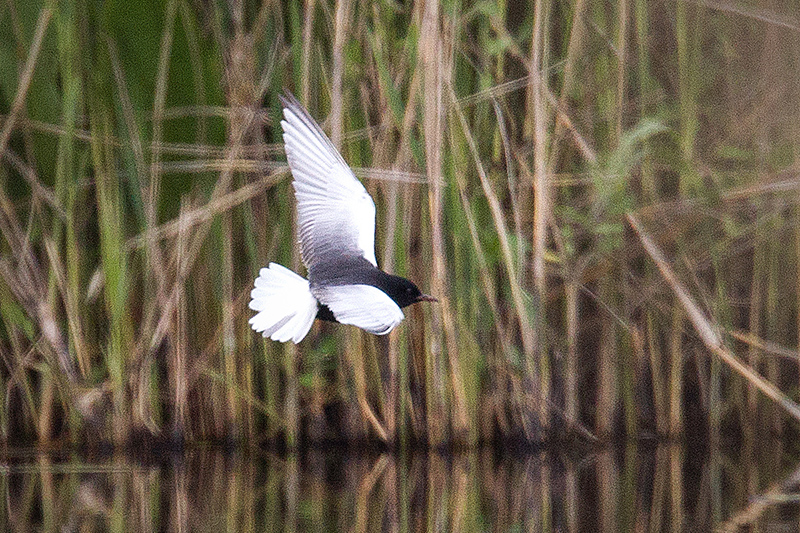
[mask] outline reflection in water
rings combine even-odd
[[[497,455],[488,450],[456,456],[416,455],[400,458],[392,455],[315,452],[283,456],[263,452],[231,453],[198,448],[178,457],[164,457],[162,463],[143,463],[120,457],[91,461],[84,458],[9,453],[0,467],[0,531],[15,531],[287,531],[405,532],[410,531],[645,531],[737,531],[743,526],[764,530],[800,530],[800,515],[797,496],[800,471],[774,446],[756,446],[751,457],[690,452],[679,446],[640,448],[631,446],[582,454],[548,450],[526,455]]]

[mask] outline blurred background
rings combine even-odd
[[[373,442],[468,446],[481,442],[534,443],[570,435],[591,440],[695,434],[710,440],[792,430],[781,410],[714,356],[658,267],[667,266],[728,350],[791,399],[798,397],[798,265],[800,234],[797,224],[798,13],[789,5],[758,3],[628,1],[613,5],[577,2],[211,2],[11,2],[0,8],[0,154],[0,380],[0,440],[15,442],[243,441],[294,446],[301,442]],[[281,143],[278,93],[292,90],[327,130],[378,204],[377,255],[383,269],[408,277],[441,300],[439,305],[410,307],[405,325],[387,338],[375,338],[350,328],[317,325],[299,347],[263,341],[247,327],[249,291],[259,268],[273,261],[301,270],[294,239],[294,200]],[[624,214],[639,221],[640,233],[663,251],[661,262],[651,259]]]
[[[31,445],[53,450],[162,450],[198,443],[224,443],[262,450],[341,446],[496,450],[484,458],[398,462],[396,456],[362,456],[352,466],[292,455],[255,463],[224,456],[214,468],[185,457],[151,471],[148,461],[108,460],[86,480],[86,464],[24,454],[1,467],[8,514],[69,528],[46,509],[92,509],[124,530],[129,512],[157,514],[178,529],[189,526],[187,487],[211,470],[228,466],[253,500],[228,500],[229,524],[249,524],[263,498],[286,510],[285,528],[345,522],[303,513],[322,506],[381,512],[382,522],[355,521],[360,529],[418,530],[433,525],[577,530],[584,523],[608,530],[718,524],[767,487],[780,496],[796,482],[773,485],[797,456],[798,364],[799,301],[800,7],[779,1],[393,1],[54,1],[4,2],[0,8],[0,436],[5,451]],[[295,244],[294,201],[281,141],[278,94],[290,89],[321,123],[377,203],[377,256],[382,269],[410,278],[441,303],[407,308],[407,321],[388,337],[374,337],[349,327],[318,323],[299,346],[265,341],[248,327],[250,289],[259,269],[272,260],[304,273]],[[506,450],[524,451],[554,441],[576,447],[670,439],[678,448],[571,456],[532,456],[508,467]],[[497,482],[508,490],[490,502],[482,489]],[[736,449],[733,458],[711,454],[721,446]],[[119,486],[97,501],[94,487]],[[266,479],[278,493],[253,491]],[[774,453],[764,470],[756,454]],[[415,508],[428,518],[414,523]]]

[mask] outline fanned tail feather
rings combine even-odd
[[[276,263],[270,263],[268,267],[260,270],[259,276],[255,281],[255,287],[251,292],[249,308],[258,312],[249,321],[253,330],[276,341],[284,342],[291,340],[296,344],[304,338],[310,329],[318,310],[318,302],[311,293],[308,281],[292,271]]]

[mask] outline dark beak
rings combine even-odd
[[[425,294],[421,294],[421,295],[417,297],[416,301],[419,302],[423,301],[434,302],[438,302],[438,299],[432,296]]]

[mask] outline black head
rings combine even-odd
[[[402,277],[389,275],[382,288],[397,304],[399,307],[403,308],[417,302],[426,301],[438,301],[435,297],[428,295],[422,293],[414,283]]]

